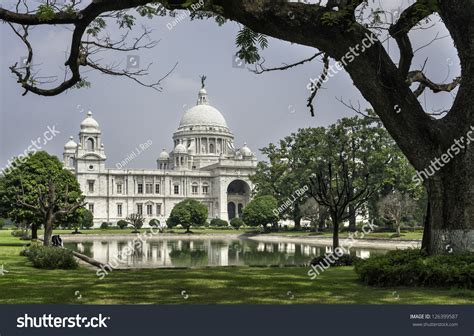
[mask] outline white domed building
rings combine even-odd
[[[74,172],[77,177],[89,208],[94,213],[94,222],[97,227],[103,222],[115,223],[133,213],[141,213],[146,219],[146,223],[155,218],[162,222],[167,219],[175,204],[187,198],[192,198],[198,200],[207,206],[209,219],[216,218],[227,220],[240,216],[243,209],[250,201],[252,186],[249,176],[255,172],[257,164],[256,156],[245,143],[239,150],[234,147],[234,137],[223,115],[214,107],[210,106],[207,91],[203,88],[199,91],[197,104],[185,112],[176,131],[172,136],[173,144],[170,153],[165,149],[157,156],[157,169],[128,169],[106,168],[106,157],[99,124],[89,111],[86,119],[81,123],[78,143],[71,137],[64,147],[64,166]]]

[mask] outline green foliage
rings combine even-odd
[[[73,255],[72,251],[62,248],[46,246],[41,246],[33,245],[28,249],[23,252],[23,255],[27,256],[30,261],[32,262],[34,267],[44,269],[74,269],[78,268],[78,264]]]
[[[253,199],[243,210],[242,216],[242,220],[248,225],[256,227],[262,225],[265,229],[267,224],[273,224],[277,222],[279,218],[275,212],[277,211],[277,200],[272,196],[267,195],[265,196],[260,196]]]
[[[85,229],[89,229],[93,227],[94,223],[93,222],[93,216],[92,212],[87,209],[83,209],[82,212],[81,223],[81,227]]]
[[[215,218],[210,221],[210,226],[213,227],[228,227],[229,223],[225,220],[223,220],[219,218]]]
[[[134,229],[133,233],[138,233],[140,228],[142,228],[144,223],[144,219],[142,215],[138,213],[131,213],[127,218],[127,220]]]
[[[79,80],[74,86],[77,89],[86,88],[90,88],[91,86],[91,82],[88,81],[84,79]]]
[[[259,46],[262,50],[268,47],[268,41],[265,35],[255,32],[247,27],[243,27],[238,33],[236,39],[236,45],[240,48],[237,53],[238,57],[243,60],[250,64],[253,64],[259,61],[262,58],[259,54]]]
[[[15,159],[9,171],[0,178],[0,216],[9,218],[18,223],[25,223],[33,225],[37,227],[44,223],[45,217],[39,202],[40,197],[47,197],[53,190],[55,195],[55,202],[52,206],[55,212],[61,209],[65,209],[74,204],[82,202],[83,198],[81,190],[76,178],[70,171],[64,169],[62,164],[57,157],[50,155],[42,150],[34,153],[30,153],[27,157]],[[57,225],[69,221],[74,222],[78,221],[79,212],[75,211],[68,215],[60,215],[56,217],[53,225]],[[18,198],[22,201],[15,202]]]
[[[470,253],[441,255],[435,256],[427,256],[419,250],[410,250],[405,250],[389,251],[386,255],[375,256],[359,262],[355,264],[355,270],[361,280],[368,285],[386,287],[400,286],[441,287],[458,287],[472,289],[474,288],[474,254]]]
[[[3,228],[6,224],[6,220],[2,218],[0,218],[0,230],[3,229]]]
[[[191,199],[185,199],[174,206],[167,221],[167,226],[171,228],[181,224],[189,233],[189,228],[192,226],[201,226],[205,225],[208,214],[208,210],[206,206],[199,202],[195,200]]]
[[[365,183],[365,174],[369,174],[369,187],[378,190],[369,200],[368,205],[369,219],[374,220],[377,215],[377,203],[380,199],[396,190],[408,195],[418,203],[414,215],[417,220],[421,221],[426,200],[426,194],[422,186],[417,184],[412,181],[415,171],[378,119],[373,117],[374,112],[368,109],[369,118],[344,118],[329,127],[305,128],[282,139],[276,144],[270,144],[261,150],[268,158],[268,162],[259,162],[256,173],[250,177],[256,188],[256,195],[271,195],[275,197],[279,204],[284,204],[289,198],[292,202],[290,206],[286,207],[281,215],[295,220],[304,216],[308,216],[306,204],[309,196],[307,192],[301,196],[295,195],[295,191],[309,185],[311,175],[330,163],[337,164],[341,151],[351,173],[351,183],[355,192]],[[323,212],[328,210],[322,207]]]
[[[230,221],[230,225],[237,230],[241,227],[244,226],[245,223],[244,222],[241,218],[236,218],[238,217],[234,218]]]
[[[48,21],[54,19],[55,15],[54,9],[52,6],[44,4],[42,4],[38,7],[37,14],[37,15],[40,21]]]
[[[117,225],[120,229],[124,229],[130,224],[127,221],[122,219],[123,220],[119,220],[117,223]]]
[[[102,222],[100,226],[100,229],[105,230],[109,228],[110,224],[111,223],[106,222]]]
[[[157,227],[160,226],[160,221],[157,219],[152,219],[151,221],[150,219],[149,225],[153,227]]]
[[[100,17],[98,17],[91,22],[87,29],[86,33],[93,36],[93,37],[97,37],[99,33],[102,29],[106,27],[106,23],[104,19]]]

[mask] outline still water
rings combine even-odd
[[[245,266],[307,265],[315,257],[332,251],[331,247],[287,242],[261,242],[245,239],[236,239],[228,240],[207,238],[207,239],[184,240],[176,239],[150,240],[137,245],[130,240],[96,240],[77,242],[65,242],[64,246],[93,258],[103,263],[109,263],[117,268],[149,268],[170,267]],[[386,250],[352,248],[350,253],[362,258],[367,258],[375,254],[383,254]]]

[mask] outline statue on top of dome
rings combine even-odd
[[[203,90],[205,86],[205,80],[208,78],[204,75],[203,75],[201,76],[200,76],[202,87]]]

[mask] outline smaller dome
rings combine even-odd
[[[73,136],[71,136],[69,141],[65,144],[64,149],[66,150],[70,149],[68,150],[74,150],[76,149],[78,145],[73,139],[74,139]]]
[[[167,160],[169,159],[169,155],[165,149],[162,149],[164,150],[160,153],[159,157],[159,160]]]
[[[179,144],[175,147],[174,152],[176,154],[187,154],[187,150],[185,146],[184,145],[180,143],[181,144]]]
[[[245,142],[244,145],[239,151],[242,155],[243,156],[248,157],[253,155],[253,153],[247,145]]]
[[[98,131],[99,129],[99,125],[97,121],[92,117],[92,113],[90,110],[87,114],[87,118],[83,120],[80,126],[81,128],[81,130],[87,130],[89,131],[94,130]]]

